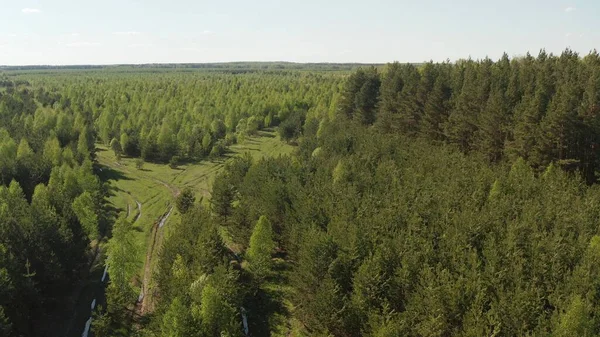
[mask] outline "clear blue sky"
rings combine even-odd
[[[440,61],[471,57],[475,59],[488,56],[496,60],[505,50],[510,56],[521,55],[529,51],[536,56],[541,47],[557,54],[568,47],[583,55],[600,46],[600,0],[410,0],[299,0],[295,1],[253,0],[171,0],[167,1],[85,0],[0,0],[0,64],[16,65],[29,64],[94,64],[180,62],[269,61],[316,62],[416,62],[429,60]]]

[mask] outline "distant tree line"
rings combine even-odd
[[[36,97],[43,106],[54,109],[81,112],[89,117],[98,140],[106,145],[119,144],[121,155],[139,157],[147,161],[169,162],[175,156],[180,160],[198,160],[208,157],[217,157],[223,154],[229,145],[257,134],[259,130],[283,124],[281,137],[290,142],[300,136],[302,123],[307,116],[328,113],[332,110],[334,97],[343,78],[332,74],[285,72],[274,74],[263,73],[240,75],[198,73],[193,75],[189,74],[167,73],[161,76],[140,73],[132,74],[100,74],[82,78],[75,76],[40,77],[32,75],[36,82]]]

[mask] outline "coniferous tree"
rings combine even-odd
[[[510,118],[508,105],[502,90],[495,90],[490,96],[486,105],[479,118],[479,125],[476,137],[476,145],[479,151],[485,154],[491,162],[498,162],[503,156],[504,145],[507,137],[507,130],[510,124]]]
[[[347,117],[357,120],[364,124],[372,124],[375,120],[376,108],[381,82],[377,71],[373,66],[372,68],[360,69],[349,77],[347,81],[340,100],[339,105],[340,112]]]
[[[453,107],[445,124],[444,129],[445,135],[449,141],[458,145],[460,149],[464,152],[470,151],[473,147],[473,139],[474,135],[477,130],[476,119],[481,109],[481,102],[479,102],[480,95],[479,82],[477,76],[477,68],[473,61],[469,61],[465,63],[465,71],[464,80],[460,92],[456,93],[456,99]]]
[[[270,221],[265,216],[261,216],[257,222],[253,230],[251,235],[248,249],[246,253],[252,269],[259,279],[267,276],[271,268],[272,263],[271,260],[271,256],[275,247],[275,244],[273,240],[273,230]]]
[[[187,213],[193,206],[196,199],[193,191],[191,188],[187,187],[177,196],[176,202],[176,206],[178,211],[183,214]]]
[[[442,74],[435,81],[432,91],[427,97],[424,108],[424,112],[420,128],[420,134],[427,138],[434,140],[441,140],[445,139],[443,126],[447,122],[449,107],[449,102],[451,95],[451,90]]]

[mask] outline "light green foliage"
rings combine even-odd
[[[595,335],[592,323],[593,323],[588,313],[590,309],[586,302],[579,296],[574,296],[571,300],[570,304],[566,311],[560,316],[559,322],[554,335],[558,337],[579,336],[591,336]]]
[[[250,240],[248,249],[246,253],[248,259],[252,269],[260,279],[268,275],[272,264],[271,261],[271,255],[275,247],[275,244],[273,240],[273,231],[271,223],[265,216],[261,216],[254,227]]]
[[[265,117],[263,122],[265,127],[270,127],[272,124],[273,117],[271,112],[269,112]]]
[[[495,180],[489,193],[489,199],[492,200],[496,199],[500,197],[502,193],[502,185],[501,181],[497,180]]]
[[[0,139],[0,178],[4,183],[8,183],[15,173],[15,163],[17,155],[17,147],[14,141],[9,137],[4,140]]]
[[[110,147],[114,154],[118,161],[120,159],[122,152],[122,148],[120,143],[118,139],[114,138],[113,138],[110,143]]]
[[[98,237],[98,217],[96,213],[94,200],[89,192],[85,191],[73,201],[72,207],[78,219],[82,225],[84,230],[88,237],[92,240]]]
[[[229,318],[228,316],[233,314],[233,309],[224,305],[223,300],[217,289],[216,289],[210,284],[204,287],[202,291],[202,296],[200,317],[203,325],[203,329],[208,332],[211,332],[216,335],[221,335],[221,326],[226,325]]]
[[[90,139],[89,131],[87,127],[85,127],[80,132],[77,144],[77,154],[80,160],[81,161],[92,158],[91,157],[90,152],[92,150],[93,146],[91,146],[89,137]]]
[[[61,161],[62,151],[58,139],[54,138],[49,138],[44,145],[43,154],[45,158],[49,161],[55,166],[60,165]]]
[[[129,136],[126,134],[128,133],[122,133],[120,137],[120,139],[119,143],[121,147],[121,152],[127,154],[127,148],[128,150],[131,146]]]
[[[183,304],[180,298],[175,298],[171,303],[168,310],[164,315],[162,319],[161,336],[168,337],[185,337],[190,336],[191,331],[189,310]]]
[[[318,147],[316,148],[315,148],[311,155],[312,157],[316,158],[320,157],[323,153],[323,152],[322,148]]]
[[[204,151],[208,153],[211,148],[210,148],[212,141],[211,137],[209,133],[205,133],[202,139],[202,147],[204,150]]]
[[[260,121],[254,116],[252,116],[248,118],[246,127],[245,131],[249,134],[251,135],[255,135],[258,131],[261,125],[260,126]]]
[[[332,173],[332,178],[334,183],[336,183],[344,181],[348,176],[348,170],[347,166],[343,160],[340,160],[335,167]]]
[[[34,153],[30,146],[29,145],[28,141],[24,138],[22,138],[19,144],[17,151],[17,159],[20,160],[27,158],[33,155]]]
[[[144,160],[141,158],[137,158],[135,161],[135,165],[138,170],[144,169],[143,168],[144,164]]]
[[[233,304],[231,296],[237,295],[236,292],[235,285],[230,283],[227,279],[218,280],[219,277],[229,277],[224,269],[222,268],[212,276],[210,281],[203,287],[200,306],[200,318],[203,332],[207,336],[239,336],[241,332],[240,329],[241,324],[238,310]]]
[[[163,160],[167,160],[173,157],[176,152],[177,147],[176,142],[176,135],[175,130],[168,121],[164,121],[162,125],[157,139],[158,150],[163,156]]]
[[[74,166],[76,159],[74,154],[72,150],[68,147],[64,149],[62,153],[62,163],[63,163],[70,166]]]
[[[109,259],[107,260],[108,268],[111,279],[111,283],[121,292],[128,293],[132,291],[130,280],[132,276],[136,273],[138,265],[136,257],[138,248],[136,244],[133,240],[132,233],[133,230],[131,225],[125,217],[120,217],[113,226],[112,233],[112,237],[109,242],[107,252]]]

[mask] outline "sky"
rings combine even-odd
[[[486,56],[496,60],[505,52],[510,56],[521,56],[528,52],[536,56],[541,48],[558,55],[568,47],[583,55],[600,46],[600,0],[368,0],[279,0],[162,0],[131,1],[125,0],[0,0],[0,65],[56,65],[225,62],[239,61],[342,62],[372,63],[440,61],[467,58],[480,59]]]

